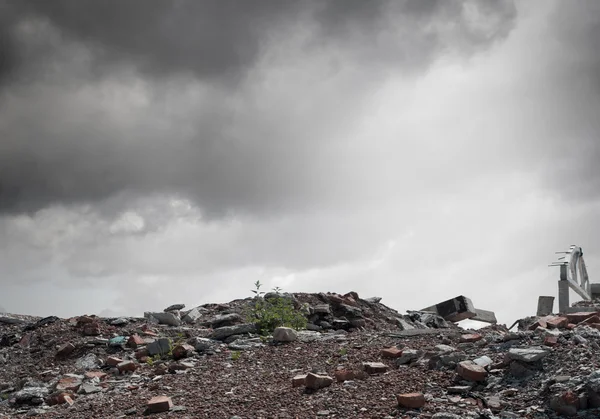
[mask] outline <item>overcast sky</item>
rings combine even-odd
[[[137,315],[181,302],[188,306],[247,297],[255,280],[288,291],[358,293],[363,297],[382,296],[384,303],[400,311],[422,308],[461,294],[470,297],[478,308],[495,311],[502,324],[535,313],[538,295],[557,295],[558,269],[546,266],[572,243],[582,246],[591,278],[600,282],[600,85],[600,1],[434,1],[292,0],[72,1],[0,0],[0,306],[12,313],[69,316],[85,313]]]

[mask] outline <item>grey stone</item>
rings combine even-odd
[[[330,306],[329,304],[320,304],[322,305],[317,305],[311,308],[314,313],[323,314],[329,314],[331,313]]]
[[[472,386],[452,386],[445,389],[447,390],[449,394],[465,394],[472,390]]]
[[[205,308],[201,307],[196,307],[187,313],[182,319],[184,322],[189,323],[194,323],[200,318],[201,318],[203,313],[207,311]]]
[[[14,399],[17,404],[42,404],[44,398],[49,394],[49,390],[45,387],[26,387],[19,391],[14,394]]]
[[[400,357],[396,359],[396,364],[399,365],[407,364],[408,363],[418,359],[419,357],[419,351],[411,349],[404,349],[401,356]]]
[[[353,317],[362,317],[362,311],[363,310],[358,307],[356,307],[344,304],[340,304],[339,306],[340,310]]]
[[[323,320],[319,322],[319,325],[324,329],[332,329],[333,327],[333,326],[330,322]]]
[[[474,363],[484,368],[492,364],[493,361],[488,356],[484,355],[480,357],[473,360]]]
[[[96,355],[92,353],[90,353],[80,358],[75,362],[75,366],[80,369],[89,370],[97,368],[100,364],[100,361]]]
[[[415,329],[414,325],[413,325],[404,319],[402,318],[396,318],[395,320],[396,324],[400,330],[413,330]]]
[[[158,355],[162,355],[166,354],[170,352],[172,348],[171,341],[167,338],[160,338],[153,342],[149,343],[146,347],[150,356]]]
[[[228,345],[228,348],[232,350],[249,350],[264,346],[260,338],[254,338],[250,339],[238,339]]]
[[[178,311],[183,309],[184,307],[185,309],[185,304],[174,304],[164,309],[164,312]]]
[[[452,353],[450,352],[455,352],[457,349],[453,347],[448,345],[441,344],[435,346],[435,350],[443,354]]]
[[[431,418],[432,419],[462,419],[461,416],[452,413],[438,412],[439,413],[435,413]]]
[[[550,353],[549,351],[539,347],[531,347],[527,348],[512,348],[508,350],[507,356],[509,360],[513,360],[530,363],[540,360],[546,356]]]
[[[178,316],[173,313],[169,312],[146,312],[143,317],[149,318],[153,318],[157,320],[159,324],[164,324],[172,326],[181,326],[181,320]]]
[[[101,387],[95,385],[91,383],[83,383],[80,388],[79,387],[78,393],[85,394],[90,394],[97,393],[102,391]]]
[[[222,340],[232,335],[241,334],[256,333],[256,328],[255,324],[251,323],[247,323],[233,326],[226,326],[214,329],[210,337],[213,339]]]
[[[311,323],[307,323],[306,328],[306,330],[313,331],[321,331],[322,329],[323,328],[319,326]]]
[[[231,314],[218,315],[211,319],[206,322],[213,328],[217,328],[225,326],[231,326],[238,322],[242,320],[242,318],[239,314],[235,313],[229,313]]]
[[[273,337],[274,341],[281,342],[292,342],[298,339],[297,333],[294,329],[287,327],[277,327],[273,332]]]
[[[195,351],[201,352],[209,350],[215,346],[219,343],[215,341],[207,338],[196,337],[191,339],[190,339],[189,343],[197,350]]]
[[[114,319],[110,321],[110,325],[119,326],[125,325],[129,323],[129,320],[126,318],[122,317],[120,318]]]
[[[349,321],[345,319],[334,319],[332,322],[332,327],[337,330],[339,329],[346,330],[350,329],[351,325]]]
[[[382,297],[371,297],[364,300],[366,301],[373,304],[379,303],[382,299]]]

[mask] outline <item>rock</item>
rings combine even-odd
[[[112,337],[108,342],[108,345],[112,347],[117,347],[122,346],[127,343],[127,337],[123,336]]]
[[[451,386],[446,389],[447,390],[449,394],[467,394],[472,388],[472,386]]]
[[[493,361],[487,356],[484,355],[480,357],[473,360],[474,363],[484,368],[492,364]]]
[[[402,352],[401,356],[396,359],[396,363],[397,365],[401,365],[406,364],[418,359],[419,357],[419,353],[417,350],[409,349],[403,349]]]
[[[482,339],[483,337],[482,335],[478,334],[465,334],[460,337],[460,343],[473,343],[478,341]]]
[[[553,347],[558,345],[558,338],[555,336],[545,336],[544,341],[545,342],[543,342],[545,346]]]
[[[319,325],[324,329],[332,329],[333,327],[333,325],[327,321],[323,320],[319,322]]]
[[[462,417],[456,414],[443,412],[437,412],[439,413],[435,413],[431,418],[432,419],[463,419]],[[505,419],[504,417],[501,419]]]
[[[45,397],[49,394],[49,390],[45,387],[26,387],[19,391],[14,394],[13,397],[16,404],[28,404],[39,405],[43,403]]]
[[[298,338],[296,331],[291,328],[287,327],[277,327],[273,332],[273,340],[277,342],[292,342],[297,340]]]
[[[549,351],[539,347],[530,347],[528,348],[510,348],[507,354],[507,359],[519,361],[530,363],[540,360],[546,356],[550,353]]]
[[[423,407],[425,404],[425,396],[421,393],[408,393],[404,394],[399,394],[396,396],[399,406],[406,408],[417,409]]]
[[[173,357],[176,360],[184,358],[191,356],[191,355],[195,349],[194,347],[188,344],[179,344],[174,347],[172,351]]]
[[[292,385],[293,387],[297,387],[304,386],[305,384],[306,375],[298,375],[292,378]]]
[[[230,336],[238,334],[256,333],[256,328],[255,324],[251,323],[247,323],[245,324],[238,325],[232,326],[226,326],[218,328],[213,330],[213,333],[209,336],[213,339],[219,340],[223,340]]]
[[[330,314],[331,312],[330,305],[328,304],[320,304],[322,305],[317,305],[313,307],[312,308],[313,313],[324,314]]]
[[[363,370],[369,374],[377,374],[384,373],[388,370],[388,366],[387,365],[380,362],[365,362],[361,365],[363,366]]]
[[[471,361],[461,361],[457,366],[457,374],[461,377],[469,381],[475,381],[473,382],[484,381],[487,377],[488,373],[484,368],[478,365]]]
[[[97,393],[102,391],[102,388],[98,386],[91,383],[83,383],[79,389],[79,393],[88,395],[89,394]]]
[[[209,350],[217,344],[218,343],[208,338],[194,337],[196,338],[192,338],[189,342],[193,347],[194,345],[195,350],[199,352],[203,352]]]
[[[527,377],[534,374],[534,371],[521,362],[517,361],[514,361],[510,363],[509,368],[510,373],[515,377],[520,378]]]
[[[485,399],[485,403],[488,408],[492,410],[492,412],[498,412],[502,410],[502,403],[499,397],[497,396],[491,396],[486,398]]]
[[[100,364],[100,361],[96,355],[92,353],[90,353],[80,358],[75,362],[75,365],[78,369],[89,370],[97,368]]]
[[[569,323],[569,319],[567,317],[559,316],[553,316],[546,319],[547,326],[550,328],[566,328]]]
[[[109,322],[110,325],[117,326],[121,326],[125,325],[129,323],[129,320],[126,318],[122,317],[120,318],[114,319]]]
[[[380,302],[382,299],[382,297],[371,297],[364,300],[372,304],[376,304]]]
[[[207,311],[205,308],[201,307],[196,307],[187,313],[182,319],[184,322],[189,323],[194,323],[200,318],[201,318],[203,313]]]
[[[163,310],[164,312],[168,312],[177,311],[181,310],[185,308],[185,304],[173,304]]]
[[[306,328],[306,330],[313,331],[321,331],[322,329],[322,327],[311,323],[307,323]]]
[[[106,373],[99,371],[89,371],[84,374],[84,376],[88,379],[97,379],[100,381],[101,381],[107,378],[108,375]]]
[[[226,326],[231,326],[238,322],[242,321],[242,317],[236,313],[229,313],[231,314],[219,315],[214,317],[206,322],[210,327],[215,328]]]
[[[167,338],[160,338],[153,342],[149,343],[146,347],[150,356],[159,355],[164,355],[171,352],[172,347],[171,340]]]
[[[337,318],[333,320],[331,324],[333,329],[338,330],[348,330],[350,329],[352,325],[351,324],[348,320],[344,319],[339,319]]]
[[[440,353],[445,354],[451,353],[456,351],[457,349],[451,346],[443,344],[441,344],[435,346],[435,350]]]
[[[399,329],[403,331],[406,330],[414,330],[415,328],[416,327],[407,321],[405,319],[396,317],[395,320],[395,322]]]
[[[550,398],[549,404],[550,408],[561,415],[568,416],[577,416],[577,409],[579,400],[578,396],[571,391],[567,391],[564,393],[559,395],[555,395]]]
[[[91,323],[88,323],[83,325],[82,333],[86,336],[97,336],[101,334],[101,328],[99,323],[95,322]]]
[[[170,397],[163,396],[155,396],[150,399],[147,403],[146,412],[149,413],[160,413],[168,411],[173,407],[173,403]]]
[[[61,346],[58,350],[56,354],[57,357],[66,357],[72,353],[75,349],[75,346],[71,343],[70,342]]]
[[[160,324],[164,324],[172,326],[181,326],[181,320],[178,316],[173,313],[169,312],[144,312],[144,317],[148,318],[150,317],[156,319]]]
[[[333,383],[333,378],[326,376],[319,375],[312,373],[306,375],[304,382],[305,386],[310,389],[315,390],[329,386]]]
[[[384,358],[397,358],[401,357],[403,351],[396,347],[389,347],[391,348],[386,348],[381,350],[381,356]]]

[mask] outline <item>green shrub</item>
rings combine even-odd
[[[290,327],[297,330],[306,328],[307,320],[301,311],[295,309],[293,303],[290,299],[280,295],[275,296],[268,299],[263,298],[264,292],[260,291],[262,285],[260,281],[256,281],[254,290],[252,290],[255,296],[246,313],[246,321],[256,324],[259,333],[264,334],[270,333],[276,328],[281,326]],[[274,291],[279,294],[281,290],[277,287]]]

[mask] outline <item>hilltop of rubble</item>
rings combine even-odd
[[[144,317],[101,318],[90,314],[67,319],[0,314],[0,417],[41,416],[45,418],[87,418],[154,417],[234,419],[267,418],[424,418],[434,419],[600,417],[600,318],[597,311],[525,318],[518,322],[518,330],[511,331],[502,325],[493,325],[477,330],[465,330],[434,312],[412,311],[403,314],[381,303],[381,298],[363,299],[353,292],[345,294],[271,294],[220,304],[207,304],[187,310],[183,304],[174,304],[163,311],[145,313]],[[258,298],[283,300],[304,317],[303,330],[280,326],[267,333],[247,317]]]

